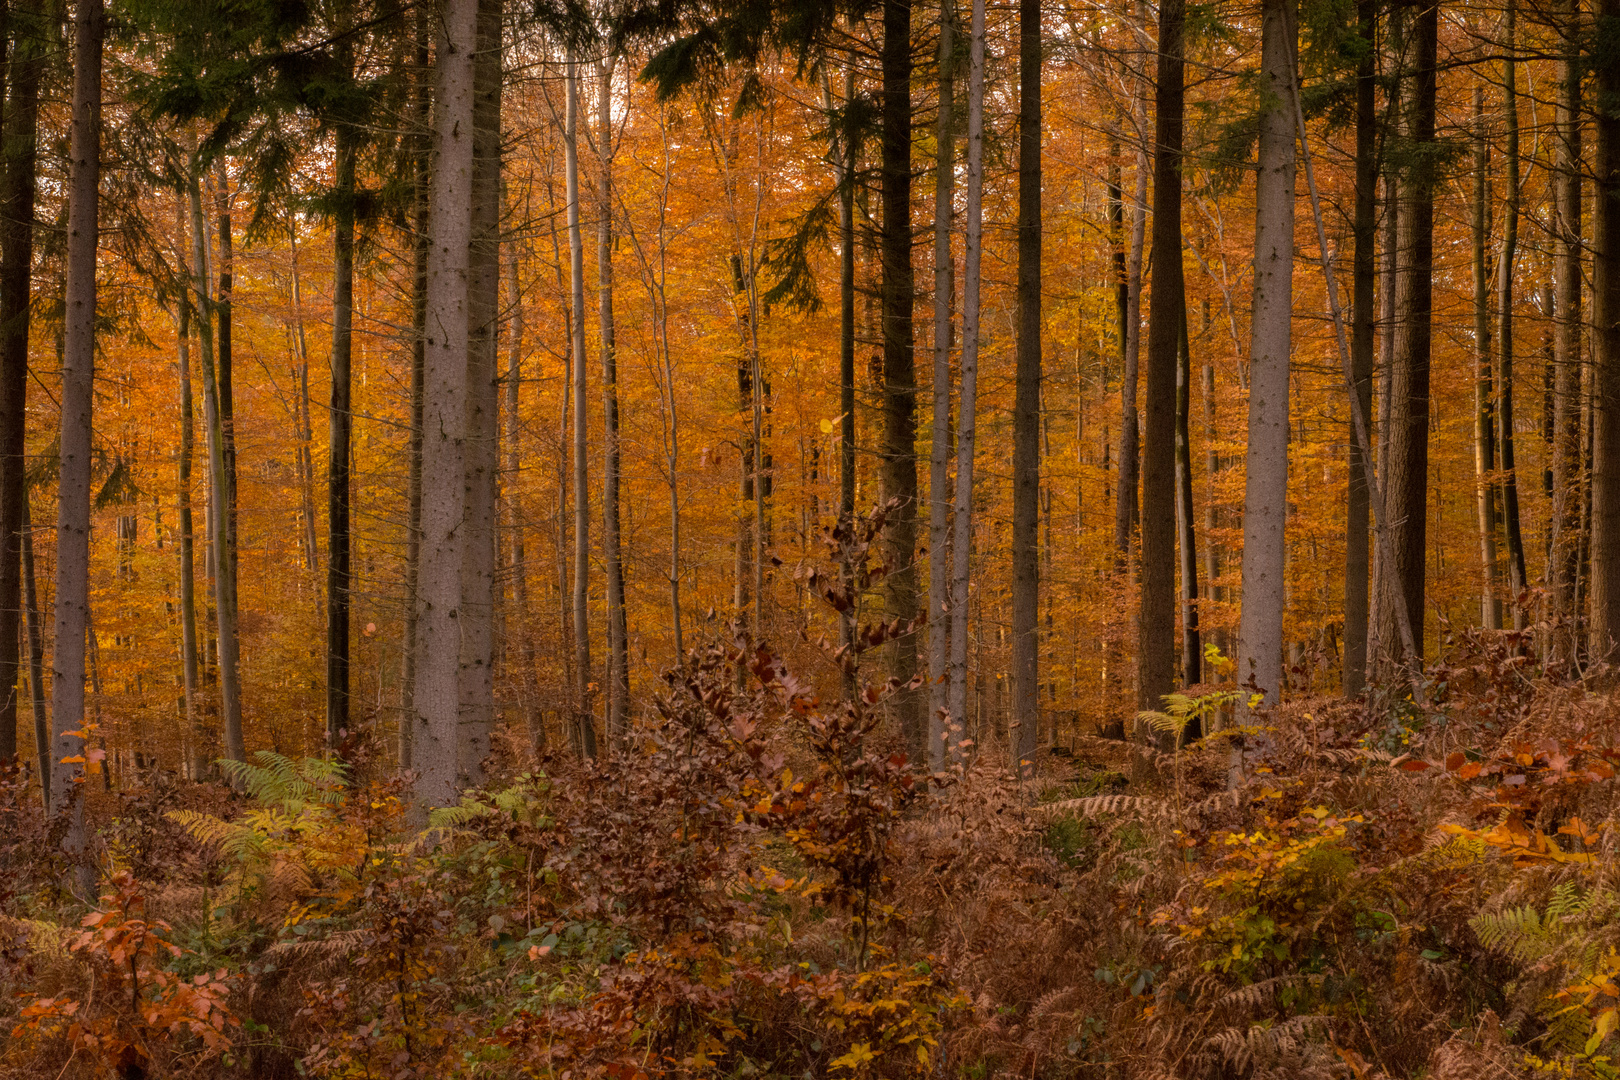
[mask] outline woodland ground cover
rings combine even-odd
[[[265,754],[229,772],[238,785],[184,783],[156,771],[116,792],[89,791],[102,898],[90,906],[69,895],[61,850],[15,772],[3,787],[5,1069],[12,1076],[585,1076],[1338,1077],[1614,1076],[1620,900],[1612,864],[1617,719],[1611,692],[1536,669],[1519,634],[1480,632],[1453,643],[1451,664],[1428,671],[1426,700],[1299,700],[1178,750],[1085,736],[1046,753],[1038,780],[1014,781],[991,754],[931,777],[912,768],[882,724],[888,690],[872,688],[850,704],[823,702],[770,652],[713,643],[667,677],[658,707],[625,750],[593,761],[534,757],[523,738],[500,742],[485,787],[435,815],[426,834],[408,821],[405,783],[364,738],[327,760]],[[1236,694],[1213,684],[1172,703],[1161,729],[1231,703]]]

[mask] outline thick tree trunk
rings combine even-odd
[[[911,0],[885,0],[883,14],[881,137],[883,380],[884,428],[880,453],[885,498],[899,503],[888,519],[887,543],[892,568],[884,581],[889,615],[904,627],[918,615],[915,529],[917,493],[916,438],[916,389],[913,333],[914,277],[911,259],[911,73]],[[904,745],[913,760],[923,760],[925,737],[921,704],[914,689],[902,689],[896,697],[896,716]],[[908,688],[917,669],[916,635],[906,633],[890,646],[889,675]]]
[[[598,194],[598,296],[604,418],[603,472],[603,552],[607,593],[608,656],[606,725],[609,741],[620,746],[628,736],[629,706],[628,650],[620,521],[621,459],[618,383],[613,297],[613,140],[612,85],[615,62],[611,59],[599,65]]]
[[[1041,0],[1020,0],[1019,188],[1016,367],[1013,417],[1012,506],[1012,646],[1011,669],[1013,765],[1020,776],[1033,775],[1039,723],[1039,638],[1036,626],[1039,615],[1040,409],[1042,354],[1041,299],[1041,131]]]
[[[1593,422],[1591,458],[1591,544],[1589,649],[1593,660],[1609,660],[1620,637],[1620,105],[1620,63],[1598,64],[1594,92],[1600,107],[1596,111],[1593,167],[1594,185],[1592,295],[1593,359]],[[1620,20],[1620,0],[1597,0],[1596,17],[1610,35]]]
[[[963,310],[957,438],[957,468],[953,510],[955,543],[952,551],[951,606],[957,617],[958,632],[950,638],[950,680],[947,706],[951,726],[945,752],[953,762],[961,757],[959,746],[967,729],[968,620],[973,532],[973,484],[975,459],[977,366],[979,349],[982,240],[983,142],[985,55],[985,0],[971,0],[965,213]]]
[[[1413,28],[1415,61],[1412,81],[1409,138],[1419,157],[1402,178],[1400,189],[1396,322],[1390,383],[1389,460],[1386,505],[1389,522],[1389,568],[1381,568],[1377,585],[1388,601],[1380,601],[1380,643],[1390,661],[1414,675],[1422,668],[1424,640],[1428,452],[1433,254],[1433,198],[1436,187],[1434,156],[1435,140],[1438,9],[1432,6],[1417,11]],[[1398,627],[1397,603],[1404,609],[1416,655],[1408,655]]]
[[[1554,304],[1556,321],[1554,331],[1555,403],[1552,459],[1556,477],[1550,511],[1552,536],[1547,577],[1551,583],[1554,628],[1550,658],[1570,662],[1574,657],[1579,611],[1574,602],[1583,484],[1581,402],[1583,286],[1582,277],[1582,65],[1579,46],[1580,0],[1561,0],[1558,30],[1564,35],[1560,48],[1554,186]]]
[[[333,288],[331,368],[329,415],[326,689],[326,744],[331,751],[350,726],[350,619],[351,559],[350,511],[352,411],[351,406],[351,370],[355,236],[355,175],[358,132],[340,123],[336,134],[333,230]]]
[[[575,510],[573,600],[573,631],[575,654],[575,712],[573,745],[582,757],[596,756],[596,737],[591,698],[592,690],[588,602],[589,540],[588,435],[586,401],[583,244],[580,219],[578,145],[581,136],[578,61],[570,54],[566,66],[566,98],[565,169],[571,288],[571,355],[574,439],[573,451]]]
[[[83,801],[79,794],[86,772],[85,706],[86,640],[89,617],[89,550],[93,391],[96,323],[103,37],[106,23],[102,0],[79,0],[75,10],[74,71],[67,195],[66,268],[60,443],[59,497],[52,690],[51,814],[67,816],[62,844],[67,857],[77,868],[74,885],[87,902],[93,894],[96,871],[87,859]]]
[[[1138,662],[1138,708],[1156,709],[1175,686],[1175,563],[1174,502],[1175,382],[1184,296],[1181,223],[1181,160],[1184,107],[1184,0],[1164,0],[1160,5],[1155,134],[1153,213],[1153,285],[1149,318],[1142,465],[1142,540]]]
[[[422,467],[422,522],[413,748],[417,777],[414,794],[419,817],[428,809],[456,800],[460,690],[462,571],[466,498],[466,441],[470,328],[470,252],[473,234],[475,54],[479,0],[446,0],[439,19],[430,197],[431,238],[428,252]]]
[[[1473,97],[1474,187],[1472,214],[1472,266],[1474,297],[1475,351],[1474,453],[1475,457],[1476,514],[1483,576],[1481,598],[1481,623],[1487,629],[1501,629],[1502,612],[1499,586],[1498,519],[1497,515],[1495,398],[1493,382],[1488,259],[1489,213],[1488,148],[1485,133],[1482,88],[1476,86]]]
[[[1375,306],[1376,199],[1377,173],[1376,52],[1373,46],[1377,34],[1378,6],[1375,0],[1357,0],[1359,34],[1367,48],[1357,72],[1354,246],[1351,361],[1354,392],[1362,418],[1371,418],[1376,317]],[[1349,433],[1344,608],[1344,653],[1342,689],[1347,699],[1362,694],[1367,671],[1370,571],[1370,499],[1365,458],[1351,422]]]
[[[1525,593],[1527,585],[1517,482],[1514,433],[1514,360],[1513,315],[1515,273],[1521,193],[1516,77],[1517,9],[1515,0],[1507,0],[1504,16],[1504,35],[1507,53],[1504,63],[1505,188],[1503,238],[1497,267],[1498,355],[1497,389],[1499,394],[1501,487],[1504,531],[1508,563],[1508,582],[1515,630],[1523,630],[1526,624]]]
[[[949,524],[948,471],[950,448],[952,312],[954,295],[954,264],[951,249],[955,165],[954,142],[954,12],[950,0],[942,10],[938,49],[940,69],[936,146],[934,229],[933,366],[929,499],[930,510],[928,631],[929,669],[928,764],[937,771],[945,765],[950,636],[965,631],[949,601]]]
[[[1253,302],[1251,320],[1250,382],[1242,570],[1242,589],[1237,676],[1240,685],[1257,684],[1268,703],[1277,703],[1281,689],[1286,550],[1292,285],[1296,183],[1295,131],[1291,105],[1295,15],[1293,0],[1264,0],[1262,11],[1262,72],[1268,104],[1260,120],[1256,206]]]
[[[25,446],[30,305],[36,177],[38,100],[44,60],[31,19],[19,26],[19,12],[10,15],[17,32],[10,67],[10,95],[4,108],[3,187],[0,191],[0,688],[0,761],[15,759],[18,705],[15,693],[19,649],[18,620],[21,583],[21,532],[27,497]]]
[[[460,709],[457,738],[458,785],[475,786],[483,781],[483,762],[489,753],[494,716],[493,679],[495,643],[496,497],[499,468],[498,311],[500,274],[499,251],[501,207],[500,134],[502,63],[501,0],[478,0],[477,52],[474,61],[473,150],[471,239],[468,268],[468,319],[464,534],[461,573]]]

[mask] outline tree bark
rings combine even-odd
[[[1257,182],[1253,301],[1251,319],[1250,383],[1242,569],[1242,590],[1237,677],[1240,685],[1256,684],[1271,705],[1280,700],[1283,620],[1286,597],[1286,546],[1292,286],[1296,181],[1295,132],[1290,101],[1296,43],[1293,32],[1295,9],[1291,0],[1265,0],[1262,9],[1262,72],[1268,104],[1260,120]]]
[[[295,419],[299,443],[297,455],[300,488],[301,518],[300,534],[306,566],[316,582],[317,608],[321,606],[319,595],[319,553],[314,488],[312,416],[309,389],[309,364],[307,338],[304,325],[302,283],[298,255],[296,227],[289,228],[289,244],[291,267],[291,290],[294,322],[293,333],[297,361],[293,371],[296,387]]]
[[[414,736],[417,720],[416,704],[419,592],[422,528],[422,476],[428,264],[430,242],[432,73],[429,65],[427,9],[419,8],[415,30],[417,81],[413,92],[412,115],[414,126],[412,153],[412,319],[409,433],[407,443],[407,508],[404,619],[401,648],[401,705],[398,730],[398,766],[403,772],[414,768]]]
[[[466,450],[470,328],[470,257],[473,232],[475,55],[479,0],[446,0],[439,18],[430,196],[431,233],[427,267],[422,474],[422,524],[413,752],[417,775],[414,794],[419,819],[428,808],[452,803],[456,798],[460,693],[462,570],[466,500]]]
[[[532,749],[543,754],[547,744],[544,714],[539,705],[536,682],[537,654],[529,597],[525,536],[528,525],[520,481],[523,459],[521,440],[522,424],[520,410],[525,327],[525,312],[520,277],[520,254],[515,244],[510,244],[507,261],[509,327],[505,409],[506,477],[503,495],[511,530],[509,571],[512,583],[514,610],[508,622],[509,633],[515,631],[521,667],[517,680],[522,697],[521,706]]]
[[[1476,514],[1483,574],[1481,601],[1481,623],[1487,629],[1501,629],[1502,615],[1499,585],[1498,521],[1497,516],[1495,394],[1493,384],[1488,255],[1489,215],[1488,146],[1485,135],[1482,88],[1476,86],[1473,97],[1474,185],[1472,225],[1475,344],[1475,432]]]
[[[1020,776],[1033,775],[1039,723],[1039,637],[1037,631],[1040,586],[1039,529],[1041,468],[1040,439],[1040,397],[1042,358],[1041,296],[1041,134],[1041,25],[1039,0],[1020,0],[1019,188],[1016,367],[1013,416],[1012,599],[1012,647],[1011,668],[1013,765]]]
[[[85,901],[93,895],[95,870],[86,857],[87,840],[80,787],[86,774],[85,702],[86,640],[89,616],[89,550],[93,391],[95,349],[103,49],[105,14],[101,0],[79,0],[75,10],[74,70],[67,197],[66,271],[61,409],[59,495],[52,693],[51,814],[67,816],[62,845],[69,860],[77,867],[74,883]]]
[[[1620,104],[1620,63],[1598,64],[1593,96],[1601,107],[1595,110],[1593,174],[1594,186],[1592,297],[1593,355],[1593,419],[1591,459],[1590,598],[1589,650],[1593,660],[1610,660],[1620,633]],[[1620,0],[1598,0],[1595,15],[1611,39],[1620,20]]]
[[[1376,82],[1376,50],[1378,7],[1376,0],[1357,0],[1359,34],[1366,49],[1357,71],[1354,246],[1351,356],[1354,391],[1362,418],[1371,418],[1376,319],[1375,294],[1377,149]],[[1351,421],[1349,432],[1344,609],[1344,653],[1342,689],[1347,699],[1359,696],[1365,688],[1368,646],[1370,563],[1370,497],[1366,461]]]
[[[1149,316],[1142,466],[1142,540],[1138,662],[1138,708],[1157,709],[1175,683],[1175,563],[1174,502],[1175,382],[1184,297],[1181,224],[1181,160],[1184,107],[1184,0],[1164,0],[1160,7],[1156,105],[1153,210],[1153,285]]]
[[[853,103],[855,86],[853,70],[846,74],[844,93],[845,119],[838,154],[840,253],[840,488],[839,521],[845,530],[853,528],[856,480],[855,433],[855,242],[854,209],[856,154],[856,128]],[[855,610],[851,608],[839,612],[840,646],[851,650],[855,643]],[[854,672],[846,668],[843,690],[846,700],[856,693]]]
[[[1499,401],[1502,510],[1508,562],[1508,582],[1515,630],[1524,630],[1527,614],[1523,602],[1527,585],[1516,472],[1514,429],[1514,372],[1513,309],[1518,226],[1521,197],[1515,51],[1517,47],[1517,0],[1507,0],[1504,15],[1504,33],[1507,55],[1504,61],[1503,112],[1505,130],[1505,174],[1504,223],[1501,251],[1497,266],[1498,346],[1499,365],[1497,375]]]
[[[1552,461],[1557,475],[1551,506],[1551,535],[1548,576],[1551,586],[1554,628],[1550,659],[1573,661],[1579,612],[1574,602],[1583,485],[1581,403],[1583,286],[1582,275],[1582,65],[1579,42],[1580,0],[1562,0],[1558,7],[1558,29],[1561,34],[1554,171],[1554,328],[1555,404]]]
[[[965,632],[949,600],[949,524],[948,471],[950,448],[952,313],[954,294],[954,265],[951,247],[955,165],[954,142],[954,13],[951,0],[942,8],[938,52],[940,69],[936,145],[934,227],[933,370],[929,499],[930,508],[928,633],[929,667],[928,763],[936,771],[946,765],[946,735],[948,711],[948,667],[951,634]]]
[[[190,370],[191,305],[188,297],[181,296],[177,323],[177,349],[181,424],[177,483],[179,576],[183,710],[186,727],[186,769],[189,780],[200,780],[208,767],[208,741],[203,733],[197,696],[199,690],[194,548],[194,524],[191,497],[194,448],[194,399]]]
[[[1200,638],[1198,575],[1190,434],[1191,360],[1187,319],[1183,311],[1177,367],[1175,452],[1176,508],[1182,625],[1181,680],[1184,686],[1191,687],[1202,681],[1202,654]],[[1189,730],[1188,737],[1196,738],[1202,733]]]
[[[575,514],[573,603],[573,630],[575,653],[575,722],[574,747],[582,757],[596,757],[596,737],[591,700],[592,691],[588,602],[589,542],[588,435],[586,402],[583,245],[580,220],[578,155],[580,108],[578,97],[578,62],[570,52],[566,65],[566,96],[565,171],[571,283],[571,358],[574,406],[574,474]]]
[[[973,532],[973,505],[976,428],[977,369],[980,332],[980,297],[982,247],[983,139],[985,55],[985,0],[971,0],[964,242],[964,274],[960,384],[956,446],[957,464],[953,511],[955,543],[952,550],[951,607],[957,614],[958,632],[951,637],[948,706],[950,725],[945,750],[951,761],[961,760],[960,744],[966,731],[968,620]]]
[[[331,751],[350,726],[350,613],[351,557],[350,512],[352,412],[351,405],[352,374],[351,369],[355,233],[355,175],[358,132],[344,123],[336,127],[333,232],[333,301],[329,417],[326,684],[326,746]]]
[[[884,431],[880,453],[885,498],[899,503],[888,519],[887,543],[891,568],[884,581],[889,615],[904,627],[918,617],[915,528],[917,495],[916,438],[916,389],[913,333],[914,277],[911,259],[912,140],[911,135],[911,0],[884,0],[883,13],[881,137],[883,376]],[[903,688],[894,701],[901,739],[913,760],[923,760],[925,736],[919,699],[910,685],[917,668],[916,635],[906,633],[890,646],[889,673]]]
[[[51,735],[47,713],[43,672],[43,628],[40,607],[38,602],[30,506],[25,496],[22,514],[20,564],[23,602],[27,617],[27,632],[30,696],[44,807],[48,813],[51,803]]]
[[[628,736],[629,685],[626,617],[620,523],[621,457],[617,361],[613,300],[613,156],[612,83],[616,57],[599,65],[599,128],[597,146],[599,170],[598,293],[604,417],[603,475],[603,555],[607,589],[608,685],[606,725],[609,741],[621,746]]]

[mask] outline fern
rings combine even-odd
[[[303,758],[295,760],[271,751],[261,750],[254,754],[259,764],[223,759],[218,764],[232,784],[245,790],[256,802],[278,806],[290,814],[300,814],[308,805],[336,806],[343,802],[347,779],[347,765],[334,758]]]

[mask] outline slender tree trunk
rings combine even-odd
[[[317,607],[321,606],[319,598],[319,553],[314,488],[312,417],[309,390],[309,365],[307,339],[304,325],[302,283],[298,255],[296,228],[289,228],[289,241],[292,277],[291,284],[294,326],[294,339],[297,361],[293,374],[296,381],[297,401],[295,407],[299,444],[298,452],[301,510],[301,540],[307,569],[317,581]]]
[[[667,267],[668,245],[667,221],[672,175],[666,113],[660,120],[663,152],[658,233],[658,258],[655,297],[658,322],[658,342],[663,366],[668,436],[666,465],[668,477],[670,526],[671,531],[669,577],[672,634],[676,666],[684,669],[686,657],[683,636],[683,617],[681,599],[681,521],[679,484],[681,456],[679,413],[675,369],[669,335],[670,326],[667,288],[668,276]]]
[[[1265,693],[1267,703],[1277,703],[1281,691],[1286,547],[1292,285],[1296,180],[1295,133],[1289,93],[1296,47],[1293,0],[1265,0],[1262,10],[1262,70],[1268,104],[1261,117],[1256,194],[1255,281],[1251,319],[1250,386],[1240,626],[1237,677],[1241,686],[1251,681]]]
[[[853,528],[856,480],[855,433],[855,242],[854,209],[856,157],[856,122],[853,115],[854,73],[846,73],[844,96],[846,114],[838,154],[840,253],[840,486],[839,523],[845,531]],[[851,650],[855,643],[856,612],[851,608],[839,612],[840,646]],[[856,692],[854,667],[846,666],[843,691],[847,700]],[[848,589],[853,582],[845,580]]]
[[[1133,360],[1128,347],[1131,338],[1130,323],[1130,278],[1127,261],[1120,147],[1117,128],[1111,128],[1109,134],[1109,157],[1108,190],[1111,253],[1114,281],[1116,332],[1122,376],[1122,421],[1119,494],[1115,502],[1114,540],[1116,573],[1123,574],[1128,568],[1136,508],[1136,490],[1134,482],[1127,484],[1127,476],[1134,476],[1137,438],[1136,380]]]
[[[401,707],[398,731],[398,766],[403,772],[414,768],[414,737],[418,714],[416,708],[419,590],[422,529],[422,474],[424,438],[426,329],[430,210],[431,111],[432,96],[426,8],[419,8],[416,26],[416,83],[411,111],[414,125],[412,156],[413,217],[412,224],[412,337],[408,452],[405,602],[401,651]]]
[[[928,612],[929,681],[928,762],[935,771],[945,766],[950,635],[965,632],[949,600],[949,483],[952,316],[954,293],[954,264],[951,249],[955,165],[954,142],[954,11],[949,0],[941,13],[939,45],[939,97],[936,138],[934,230],[933,374],[929,498],[930,520],[929,558],[930,574]]]
[[[26,409],[39,89],[45,61],[35,37],[34,21],[15,11],[10,16],[16,42],[10,64],[10,95],[4,110],[4,187],[0,191],[0,687],[6,688],[0,699],[0,761],[16,758],[18,618],[21,585],[21,523],[26,511]]]
[[[1489,214],[1488,147],[1485,135],[1482,88],[1476,86],[1473,97],[1474,185],[1472,224],[1475,343],[1475,440],[1476,511],[1483,575],[1480,622],[1488,629],[1501,630],[1502,614],[1499,587],[1498,522],[1497,517],[1495,396],[1493,386],[1488,257]]]
[[[1011,682],[1014,766],[1020,775],[1033,775],[1039,723],[1039,637],[1037,631],[1040,586],[1039,525],[1041,470],[1040,437],[1040,394],[1042,359],[1041,297],[1041,131],[1041,33],[1040,0],[1020,0],[1019,197],[1017,286],[1018,323],[1013,417],[1012,618]]]
[[[483,780],[483,762],[489,754],[494,717],[493,680],[495,644],[496,498],[499,468],[499,401],[498,376],[501,188],[500,165],[500,132],[502,61],[501,0],[478,0],[474,78],[471,234],[468,268],[468,320],[464,531],[461,572],[459,711],[457,742],[457,773],[460,786],[475,786]]]
[[[965,213],[963,311],[957,438],[957,467],[953,509],[955,542],[952,550],[951,607],[957,614],[958,632],[951,637],[948,711],[951,725],[946,752],[953,761],[961,758],[960,744],[967,730],[968,619],[972,554],[977,372],[980,332],[980,299],[982,244],[983,140],[985,60],[985,0],[971,0]]]
[[[419,813],[455,801],[458,776],[461,635],[459,620],[466,500],[466,458],[473,221],[475,114],[474,62],[479,0],[446,0],[438,24],[430,209],[431,239],[428,252],[422,467],[422,522],[413,754],[417,777],[414,794]]]
[[[574,406],[574,465],[575,519],[573,601],[573,629],[575,652],[575,745],[582,756],[595,757],[596,738],[591,699],[591,672],[588,604],[589,538],[588,452],[586,403],[583,246],[580,215],[578,154],[580,110],[578,98],[578,63],[570,53],[566,73],[566,107],[565,164],[572,301],[571,354]]]
[[[222,505],[228,509],[222,520],[228,543],[229,558],[228,567],[233,580],[232,595],[236,592],[238,538],[236,449],[234,434],[234,394],[233,309],[234,253],[227,163],[223,155],[216,160],[214,191],[218,230],[219,262],[215,314],[218,325],[216,344],[218,395],[225,464],[225,481]],[[232,620],[237,619],[233,598]]]
[[[1366,50],[1357,71],[1353,302],[1351,355],[1354,390],[1362,418],[1372,416],[1372,389],[1376,324],[1375,295],[1377,150],[1376,75],[1377,0],[1357,0],[1359,31]],[[1344,610],[1344,654],[1342,688],[1347,699],[1359,696],[1365,688],[1368,646],[1370,564],[1370,499],[1366,461],[1351,422],[1349,433]]]
[[[880,451],[885,499],[899,501],[888,521],[887,543],[892,566],[885,580],[888,615],[905,627],[918,615],[915,529],[917,493],[916,438],[916,387],[913,333],[914,279],[911,258],[912,140],[911,136],[912,0],[884,0],[883,15],[881,136],[883,372],[884,432]],[[923,760],[926,737],[918,696],[908,688],[897,695],[896,714],[903,743],[913,760]],[[891,645],[889,676],[909,688],[918,664],[915,634],[905,634]]]
[[[616,63],[611,59],[599,65],[599,126],[597,145],[599,167],[598,288],[604,408],[603,501],[603,556],[606,569],[608,654],[607,734],[614,745],[622,744],[628,735],[629,684],[626,616],[620,530],[621,455],[617,363],[613,301],[613,216],[612,209],[613,153],[612,82]]]
[[[1609,660],[1620,634],[1620,105],[1620,66],[1612,61],[1598,65],[1593,95],[1600,106],[1595,112],[1593,173],[1594,183],[1592,301],[1593,351],[1593,424],[1591,460],[1590,652],[1593,660]],[[1620,0],[1597,0],[1595,16],[1610,37],[1620,20]]]
[[[1211,358],[1206,358],[1201,370],[1201,390],[1203,434],[1205,440],[1206,496],[1204,523],[1206,534],[1204,556],[1204,592],[1211,605],[1225,601],[1225,589],[1217,583],[1223,572],[1223,545],[1216,540],[1216,531],[1220,526],[1222,516],[1218,505],[1217,480],[1223,466],[1217,447],[1218,432],[1215,402],[1215,369]],[[1201,622],[1203,640],[1217,645],[1223,654],[1228,651],[1225,634],[1208,626],[1210,611],[1207,607]],[[1208,326],[1208,307],[1205,311],[1205,325]]]
[[[191,303],[183,296],[179,303],[177,333],[180,410],[180,438],[177,485],[179,548],[179,595],[182,636],[181,645],[183,708],[186,727],[187,771],[189,779],[200,780],[208,767],[208,754],[213,748],[203,733],[197,696],[199,691],[194,548],[194,525],[191,499],[194,450],[194,400],[190,370]]]
[[[67,816],[62,849],[77,868],[74,885],[86,901],[94,894],[95,870],[87,858],[83,802],[78,790],[85,778],[85,646],[89,617],[89,549],[93,390],[95,347],[103,46],[105,15],[101,0],[79,0],[75,8],[74,71],[67,198],[66,269],[61,407],[59,497],[52,690],[51,814]]]
[[[1190,337],[1184,310],[1183,314],[1177,365],[1175,453],[1176,505],[1182,622],[1181,678],[1184,686],[1193,686],[1202,681],[1202,653],[1200,635],[1198,576],[1190,435],[1191,364],[1190,355]],[[1201,733],[1189,731],[1188,736],[1196,739]]]
[[[1155,133],[1153,231],[1153,286],[1149,316],[1142,472],[1142,549],[1138,663],[1138,708],[1154,710],[1174,687],[1175,569],[1174,503],[1175,382],[1184,297],[1181,224],[1181,159],[1184,106],[1183,0],[1164,0],[1160,7]]]
[[[43,631],[41,611],[38,603],[30,505],[25,497],[22,514],[20,564],[23,604],[26,611],[30,694],[43,802],[48,813],[51,804],[51,736],[46,706],[43,667]]]
[[[352,412],[351,403],[352,376],[351,367],[355,233],[355,176],[358,133],[344,123],[336,128],[333,233],[333,290],[330,406],[329,410],[327,630],[326,649],[326,744],[331,751],[350,727],[350,614],[351,558],[350,512]]]
[[[1433,252],[1433,197],[1437,186],[1434,163],[1438,24],[1438,7],[1432,6],[1417,11],[1413,27],[1414,57],[1409,138],[1419,158],[1400,183],[1399,260],[1396,287],[1396,327],[1389,391],[1391,402],[1386,503],[1390,528],[1388,553],[1393,564],[1379,573],[1378,587],[1387,594],[1388,602],[1380,602],[1380,642],[1392,661],[1415,674],[1422,665],[1427,534],[1428,456]],[[1398,629],[1397,603],[1405,610],[1416,655],[1408,655]]]
[[[510,244],[507,261],[509,328],[505,410],[506,468],[506,486],[503,493],[510,524],[511,574],[514,608],[508,627],[515,627],[521,667],[518,679],[522,700],[522,710],[531,746],[537,753],[544,753],[547,744],[544,715],[539,705],[536,682],[537,654],[529,598],[525,535],[528,527],[520,481],[523,465],[521,441],[522,424],[520,411],[525,325],[525,312],[519,272],[520,254],[515,244]]]
[[[1504,61],[1505,188],[1502,248],[1497,267],[1498,303],[1498,376],[1502,509],[1508,561],[1508,582],[1515,630],[1523,630],[1526,624],[1525,593],[1527,585],[1516,472],[1514,433],[1514,373],[1513,308],[1518,226],[1521,197],[1515,51],[1517,47],[1517,6],[1515,0],[1507,0],[1504,16],[1504,33],[1507,55]]]
[[[1562,0],[1558,7],[1558,29],[1561,34],[1554,177],[1555,225],[1554,233],[1555,321],[1554,339],[1555,405],[1552,460],[1557,477],[1553,490],[1549,573],[1555,627],[1550,658],[1570,662],[1574,659],[1579,611],[1574,602],[1583,485],[1581,404],[1582,340],[1582,109],[1579,0]]]
[[[223,724],[225,757],[245,761],[241,716],[238,639],[236,617],[234,558],[230,545],[228,473],[221,401],[210,311],[207,238],[202,206],[200,166],[194,156],[190,180],[190,202],[193,236],[193,275],[198,312],[197,326],[209,463],[210,536],[214,567],[213,582],[221,716]]]

